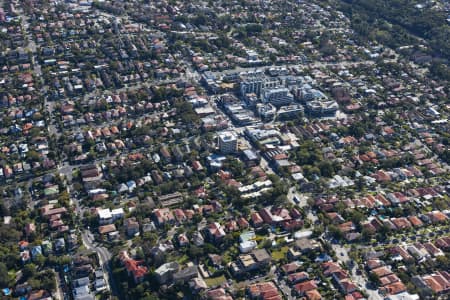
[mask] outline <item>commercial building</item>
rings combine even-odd
[[[335,113],[337,111],[339,107],[336,101],[311,101],[306,104],[306,108],[308,112],[312,115],[322,116],[323,115],[331,115]]]
[[[253,123],[257,121],[256,120],[253,116],[251,111],[244,108],[242,105],[238,104],[226,104],[225,107],[226,112],[228,113],[233,122],[242,126],[248,125]]]
[[[219,134],[218,141],[218,146],[221,153],[226,154],[235,153],[237,150],[237,142],[238,144],[237,138],[234,133],[230,132],[226,132],[226,133]]]
[[[248,94],[255,94],[260,97],[264,89],[272,89],[280,87],[283,83],[277,78],[272,78],[265,76],[262,70],[256,70],[250,72],[242,73],[241,76],[240,91],[242,96],[244,97]]]
[[[284,106],[279,109],[277,114],[277,118],[280,120],[288,120],[297,118],[298,116],[304,112],[304,110],[303,106],[299,105],[290,105],[288,106]]]
[[[266,89],[264,90],[263,97],[263,102],[265,103],[269,103],[277,107],[278,107],[291,104],[294,100],[294,96],[291,94],[287,88],[281,87],[282,88]]]
[[[265,104],[259,103],[256,108],[257,109],[257,113],[261,118],[264,121],[272,121],[274,118],[276,113],[276,109],[272,104],[268,103]]]
[[[154,271],[155,276],[157,280],[160,284],[163,284],[172,280],[173,274],[175,274],[180,268],[179,264],[176,262],[169,262],[162,265]]]
[[[298,90],[297,91],[297,96],[301,102],[305,103],[311,101],[317,100],[320,101],[324,101],[328,100],[328,98],[324,93],[319,90],[312,88],[309,84],[305,84]]]
[[[255,71],[253,72],[249,72],[245,74],[240,84],[240,87],[241,95],[244,96],[247,94],[253,93],[257,95],[260,95],[264,82],[264,77],[265,77],[262,71]]]

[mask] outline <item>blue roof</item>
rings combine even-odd
[[[320,262],[329,261],[333,259],[329,256],[329,255],[325,253],[321,253],[315,260],[315,261]]]
[[[37,255],[42,254],[42,247],[40,246],[36,246],[32,248],[31,253],[31,254],[33,257]]]
[[[137,185],[135,184],[137,183],[133,180],[131,180],[127,182],[127,186],[129,187]]]
[[[2,290],[3,294],[6,296],[11,295],[11,290],[9,288],[5,288],[3,289]]]
[[[211,154],[208,158],[208,159],[213,160],[223,160],[227,158],[223,155],[217,154]]]

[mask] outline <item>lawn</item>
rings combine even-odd
[[[276,261],[278,261],[286,257],[286,253],[288,252],[289,247],[285,246],[279,249],[280,250],[272,251],[271,254],[272,258]]]
[[[180,265],[182,265],[188,262],[189,261],[189,257],[186,255],[184,253],[181,257],[177,257],[176,260]]]
[[[222,276],[211,278],[207,278],[206,277],[205,282],[208,286],[209,287],[215,287],[220,285],[225,282],[226,282],[226,279],[224,275],[220,275]]]

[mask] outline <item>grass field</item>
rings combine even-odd
[[[272,257],[275,261],[278,261],[286,257],[286,253],[287,253],[289,248],[286,246],[283,247],[278,250],[270,252]]]
[[[207,278],[206,277],[205,282],[208,286],[209,287],[215,287],[220,285],[225,282],[226,282],[226,279],[224,275],[221,276],[212,278]]]

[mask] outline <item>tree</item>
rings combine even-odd
[[[273,203],[276,207],[277,206],[281,207],[288,203],[288,199],[286,195],[282,194],[282,195],[277,196],[274,201]]]
[[[324,231],[323,226],[321,225],[316,225],[315,227],[314,225],[313,232],[313,237],[319,237]]]
[[[150,294],[146,293],[146,295],[141,299],[146,300],[156,300],[160,299],[160,298],[153,294]]]
[[[365,215],[362,213],[356,210],[352,210],[349,214],[349,217],[352,222],[357,225],[365,218]]]
[[[229,169],[232,174],[237,177],[243,176],[241,175],[244,174],[244,166],[242,162],[236,159],[229,159],[225,165],[225,168]]]
[[[238,299],[243,299],[245,296],[245,289],[241,288],[243,289],[239,289],[236,293],[236,297],[240,298]]]
[[[50,270],[47,270],[38,274],[37,278],[40,284],[39,285],[40,288],[50,291],[55,289],[56,287],[55,274],[54,272]]]
[[[11,279],[8,273],[8,269],[4,263],[0,262],[0,287],[6,287],[10,285],[11,281]]]
[[[38,254],[40,255],[36,255],[33,259],[34,262],[37,266],[42,267],[44,264],[46,259],[45,258],[42,254]]]
[[[431,74],[436,77],[442,80],[450,80],[450,68],[447,66],[445,64],[433,61],[431,64],[431,66],[429,68]]]
[[[256,24],[248,24],[245,28],[246,32],[250,34],[251,35],[255,33],[260,33],[262,30],[262,25],[258,24],[254,23]]]
[[[21,233],[16,230],[12,228],[9,228],[4,226],[0,226],[0,242],[5,243],[9,243],[19,241]]]
[[[192,23],[197,26],[202,25],[206,25],[208,21],[209,18],[203,13],[199,13],[192,21]]]
[[[2,127],[8,127],[12,125],[12,119],[8,116],[3,116],[1,122],[0,120]]]
[[[448,254],[445,256],[440,256],[436,257],[436,261],[438,265],[442,268],[447,270],[450,269],[450,256]]]
[[[270,249],[272,245],[272,241],[269,239],[265,239],[261,242],[260,247],[266,249]]]
[[[22,268],[22,273],[24,277],[28,279],[34,277],[36,274],[36,266],[34,264],[30,263],[30,264],[25,265],[23,269]]]
[[[357,138],[361,138],[365,133],[366,131],[362,124],[360,123],[355,123],[350,126],[349,133],[353,135],[353,136]]]
[[[368,276],[369,282],[371,282],[377,285],[379,285],[380,281],[379,278],[375,273],[371,272],[370,272]]]
[[[31,161],[38,161],[40,157],[39,153],[34,150],[29,150],[31,151],[28,151],[26,155],[28,160]]]
[[[228,233],[223,239],[223,246],[226,248],[231,247],[234,243],[235,242],[234,238],[232,234]]]
[[[320,169],[320,174],[325,177],[331,177],[334,175],[335,171],[332,163],[328,160],[323,160],[325,161],[321,161],[318,165],[319,171]]]
[[[210,253],[215,254],[219,253],[218,249],[213,245],[210,243],[205,243],[204,246],[204,252],[209,254]]]
[[[328,228],[328,230],[333,237],[337,239],[341,239],[343,238],[343,234],[339,229],[339,228],[333,225],[330,225]]]
[[[362,240],[367,242],[368,241],[370,240],[373,235],[373,233],[370,229],[366,228],[363,228],[361,232],[362,236]]]
[[[277,56],[273,53],[272,52],[269,56],[269,60],[270,59],[272,63],[275,63],[277,59]]]
[[[195,245],[190,245],[188,252],[189,257],[192,259],[197,259],[203,256],[204,252],[203,249]]]
[[[377,239],[380,240],[382,240],[386,238],[386,237],[389,233],[390,232],[390,228],[388,226],[384,225],[378,230],[378,234],[381,236]]]

